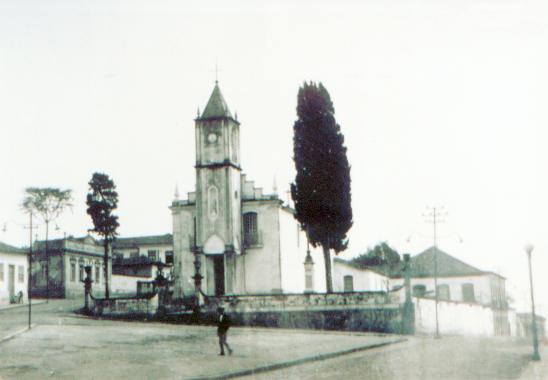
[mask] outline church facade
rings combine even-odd
[[[248,294],[263,294],[325,292],[325,267],[321,250],[311,248],[307,255],[307,239],[294,216],[294,211],[274,194],[265,194],[250,181],[242,171],[240,156],[240,122],[231,114],[217,83],[203,112],[195,119],[196,175],[196,187],[194,192],[188,193],[186,199],[175,199],[171,206],[173,221],[174,276],[176,297],[196,295],[195,276],[199,271],[202,292],[209,296]]]

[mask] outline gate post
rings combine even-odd
[[[92,267],[88,265],[84,268],[86,275],[86,277],[83,282],[84,284],[85,298],[85,302],[84,309],[86,313],[89,313],[89,298],[91,294],[92,288],[92,284],[93,282],[91,278],[91,273]]]
[[[411,277],[410,254],[404,254],[404,265],[403,269],[404,275],[405,301],[403,306],[402,325],[402,333],[411,335],[414,334],[415,320],[414,310],[414,306],[411,297]]]

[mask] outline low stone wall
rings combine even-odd
[[[217,307],[222,304],[232,319],[235,326],[252,326],[286,328],[313,329],[348,331],[371,331],[387,333],[403,333],[404,319],[403,307],[399,303],[399,295],[382,292],[327,293],[263,295],[226,296],[216,299],[210,299],[205,309],[201,319],[203,323],[215,323]],[[196,320],[187,315],[180,317],[182,322],[191,322]]]
[[[245,326],[253,326],[287,328],[352,331],[371,331],[389,333],[400,333],[402,324],[400,308],[396,307],[379,307],[381,308],[352,309],[285,311],[259,312],[230,312],[234,325]]]
[[[100,298],[102,299],[95,298],[90,301],[90,314],[97,316],[114,317],[122,317],[131,318],[144,316],[149,317],[156,315],[158,308],[158,294],[143,296],[135,297],[119,297],[106,299]]]
[[[211,302],[208,311],[215,311],[219,303],[230,306],[230,310],[234,312],[256,312],[318,310],[316,311],[337,309],[366,308],[377,308],[381,305],[399,305],[399,295],[387,294],[384,292],[344,292],[342,293],[319,293],[297,294],[243,295],[233,295],[221,297],[214,302]]]
[[[351,292],[353,293],[311,294],[292,294],[228,296],[210,299],[197,315],[188,310],[170,313],[169,308],[160,307],[158,294],[135,297],[120,297],[109,299],[96,299],[90,303],[91,313],[98,316],[121,318],[155,317],[159,320],[177,323],[196,324],[216,324],[217,307],[222,304],[230,316],[235,326],[249,326],[300,329],[309,329],[351,331],[371,331],[385,333],[404,333],[405,319],[404,307],[397,302],[399,295],[388,295],[383,292]]]
[[[278,328],[297,329],[333,330],[342,331],[362,331],[403,334],[403,316],[402,309],[398,307],[379,307],[377,308],[362,309],[295,311],[249,312],[236,312],[228,310],[227,314],[231,317],[233,326],[244,326]],[[169,314],[163,320],[175,323],[216,325],[217,313],[207,312],[196,316],[191,313]]]

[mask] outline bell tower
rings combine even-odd
[[[241,254],[241,177],[239,135],[239,122],[232,115],[222,95],[217,80],[214,89],[202,114],[195,119],[196,169],[196,244],[205,256],[205,266],[204,271],[207,287],[204,287],[208,294],[218,295],[232,292],[235,279],[234,267],[237,255]]]

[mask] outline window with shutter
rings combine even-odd
[[[244,228],[244,245],[248,246],[259,245],[258,233],[257,218],[257,213],[253,212],[243,214]]]

